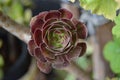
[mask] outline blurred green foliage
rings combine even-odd
[[[66,80],[76,80],[76,77],[71,74],[68,74],[65,79]]]
[[[113,35],[118,38],[119,38],[120,41],[120,14],[114,19],[115,25],[112,30]]]
[[[3,71],[0,67],[0,80],[2,80],[2,79],[4,75]]]
[[[0,0],[0,9],[3,13],[7,15],[11,18],[17,22],[21,24],[26,24],[27,26],[29,22],[32,15],[32,13],[29,7],[30,7],[31,4],[32,6],[32,2],[29,0]],[[25,8],[26,6],[26,10]]]
[[[0,80],[1,80],[4,74],[3,73],[2,67],[4,66],[4,60],[2,55],[0,53]],[[0,38],[0,49],[2,46],[3,42]]]
[[[83,56],[77,59],[76,60],[77,65],[81,68],[85,70],[89,67],[90,62],[89,58],[88,60],[86,56]]]
[[[120,8],[119,4],[114,0],[78,0],[80,1],[80,5],[85,9],[87,10],[91,10],[93,14],[94,13],[100,15],[102,15],[107,18],[113,20],[115,18],[116,14],[116,10],[119,8]]]
[[[56,76],[55,78],[52,78],[52,80],[64,80],[68,74],[68,73],[63,70],[60,70],[54,69],[54,74],[55,72]]]
[[[119,74],[120,74],[120,14],[114,19],[115,25],[112,29],[113,37],[114,37],[114,41],[112,41],[108,42],[104,48],[104,56],[105,58],[110,64],[111,69],[114,73]]]
[[[0,57],[0,68],[3,67],[4,63],[4,60],[1,54]]]
[[[107,77],[105,80],[120,80],[120,78],[115,77],[113,78],[112,79]]]
[[[112,42],[107,43],[105,47],[104,48],[104,56],[107,61],[109,61],[110,65],[111,68],[114,73],[120,74],[120,44],[119,43],[115,41],[110,41]]]
[[[0,55],[0,68],[4,65],[4,61],[2,55]],[[3,43],[3,42],[0,38],[0,49],[2,47]]]
[[[1,48],[3,43],[1,39],[0,40],[0,48]]]

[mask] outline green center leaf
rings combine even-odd
[[[48,43],[52,49],[57,50],[61,50],[62,49],[68,44],[69,40],[68,35],[65,30],[61,29],[55,30],[57,29],[54,29],[50,31],[48,37]]]

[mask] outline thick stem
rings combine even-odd
[[[7,16],[5,15],[0,11],[0,26],[9,32],[14,35],[21,40],[27,43],[29,41],[30,37],[29,28],[25,26],[19,24],[14,21]]]
[[[28,71],[24,76],[19,79],[20,80],[47,80],[46,75],[41,72],[40,73],[36,65],[36,62],[33,58],[32,61]]]

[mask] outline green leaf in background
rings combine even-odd
[[[73,3],[76,1],[74,0],[69,0]]]
[[[27,6],[32,7],[33,0],[20,0],[23,5]]]
[[[65,79],[68,74],[66,71],[62,70],[59,70],[55,69],[53,71],[56,75],[57,76],[51,79],[54,80],[64,80],[64,77]]]
[[[119,45],[118,41],[110,41],[112,42],[108,42],[104,48],[104,55],[105,59],[109,61],[113,61],[118,57],[119,59],[120,55],[119,57],[120,53],[120,43]]]
[[[0,80],[2,80],[3,76],[4,76],[2,67],[4,66],[4,60],[2,55],[0,55]]]
[[[0,69],[0,80],[2,80],[2,79],[4,75],[3,71],[4,70]]]
[[[20,2],[14,1],[12,4],[11,9],[9,11],[8,15],[17,22],[19,23],[23,23],[23,15],[24,17],[23,12],[23,8]]]
[[[66,80],[76,80],[76,77],[70,74],[68,74],[65,79]]]
[[[104,80],[120,80],[118,77],[114,77],[112,78],[106,77],[106,79]]]
[[[32,16],[32,11],[30,9],[26,9],[24,13],[24,20],[26,23],[31,21],[30,20]]]
[[[113,35],[115,43],[119,45],[120,45],[120,39],[114,36]]]
[[[117,16],[116,16],[114,20],[115,24],[120,25],[120,14]]]
[[[120,38],[120,13],[115,19],[114,21],[116,25],[113,27],[112,32],[115,37]],[[120,40],[120,39],[119,38],[119,40]]]
[[[4,66],[4,60],[1,54],[0,56],[0,67]]]
[[[116,15],[116,11],[119,7],[118,3],[114,0],[80,0],[80,5],[87,10],[91,10],[93,14],[94,13],[100,15],[102,15],[107,18],[113,20],[114,19]]]
[[[110,62],[110,66],[112,71],[117,74],[120,74],[120,52],[118,56],[117,54],[117,57],[113,60]]]
[[[1,48],[3,43],[1,39],[0,40],[0,48]]]
[[[118,44],[118,42],[113,41],[115,42],[112,41],[110,42],[109,42],[105,45],[104,50],[104,54],[103,54],[105,59],[109,62],[110,62],[110,65],[113,72],[118,74],[119,72],[120,74],[120,44]]]
[[[5,4],[3,5],[7,5],[13,0],[0,0],[0,5]]]
[[[85,70],[88,68],[90,62],[88,60],[84,55],[83,57],[77,58],[75,62],[76,62],[77,65],[81,68]]]
[[[114,26],[112,30],[112,34],[118,38],[120,38],[120,25],[115,25],[117,26]]]
[[[28,25],[31,17],[32,17],[32,13],[30,7],[31,5],[32,7],[32,1],[30,0],[0,0],[0,11],[1,11],[5,14],[7,15],[14,20],[19,23],[22,24]]]
[[[115,0],[119,5],[120,7],[120,0]]]

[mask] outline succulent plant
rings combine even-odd
[[[31,19],[30,25],[31,35],[31,39],[28,43],[28,49],[31,56],[34,56],[37,61],[37,65],[40,70],[45,73],[49,73],[51,70],[53,68],[51,67],[60,69],[65,67],[69,65],[71,60],[77,59],[76,58],[81,56],[85,53],[86,49],[86,44],[84,39],[86,38],[87,34],[87,30],[85,25],[79,21],[77,19],[73,18],[73,14],[69,11],[65,9],[60,9],[58,10],[45,11],[40,13]]]

